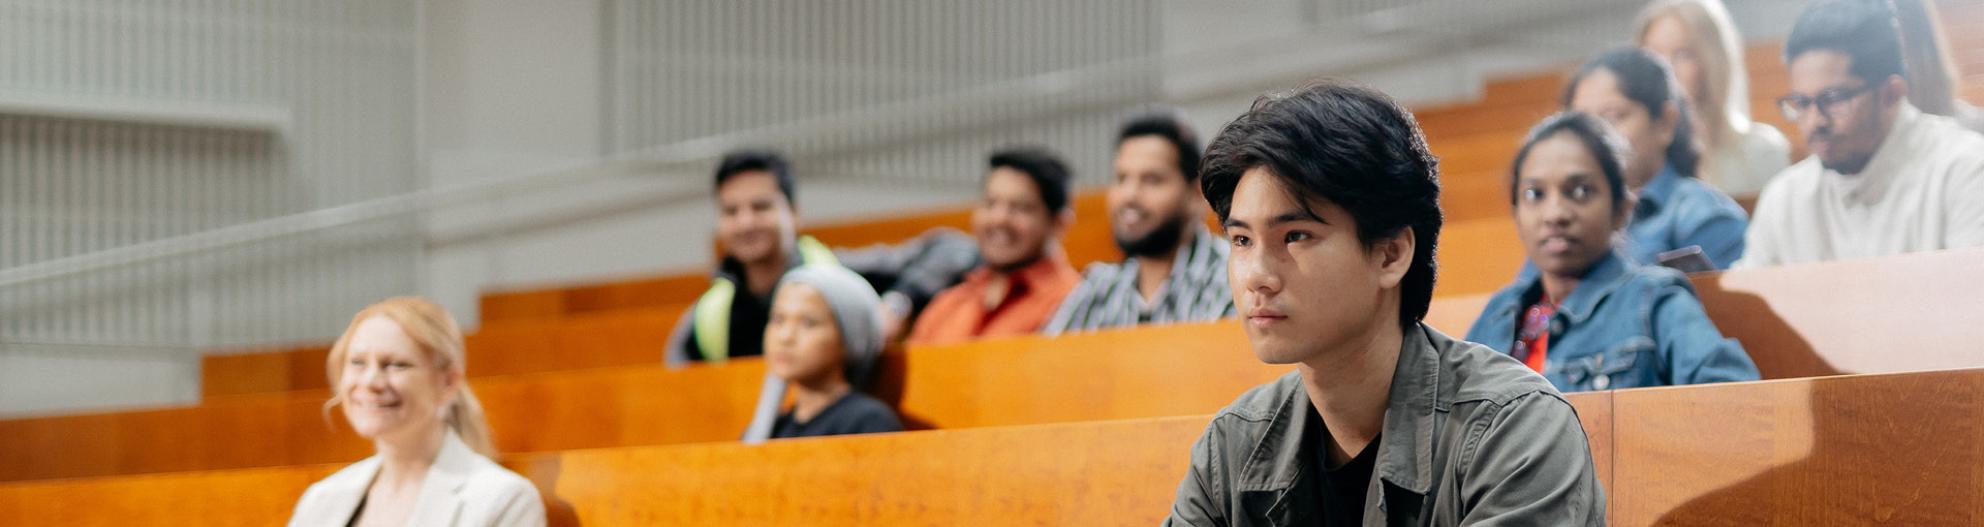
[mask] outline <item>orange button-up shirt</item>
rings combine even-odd
[[[1062,300],[1081,282],[1081,277],[1058,247],[1053,247],[1038,261],[1011,273],[1011,289],[998,306],[986,308],[984,298],[997,273],[984,265],[969,273],[961,283],[945,290],[932,299],[914,326],[907,342],[913,345],[948,344],[984,337],[1034,334],[1057,312]]]

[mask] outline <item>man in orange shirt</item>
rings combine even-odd
[[[969,273],[963,282],[938,294],[927,307],[907,339],[910,344],[945,344],[983,337],[1034,334],[1058,308],[1063,299],[1082,279],[1068,261],[1057,240],[1074,219],[1069,200],[1071,175],[1065,163],[1045,148],[1025,147],[994,152],[984,182],[984,197],[973,213],[972,224],[984,264]]]

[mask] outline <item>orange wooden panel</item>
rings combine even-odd
[[[1586,435],[1592,458],[1595,475],[1602,488],[1606,490],[1609,497],[1614,486],[1615,451],[1613,391],[1602,391],[1565,394],[1579,418],[1580,424]],[[1611,519],[1608,511],[1608,524]]]
[[[1487,218],[1450,224],[1443,227],[1438,244],[1437,262],[1439,267],[1434,298],[1491,293],[1512,282],[1526,256],[1517,236],[1512,218],[1506,215],[1499,218]]]
[[[1615,455],[1611,507],[1613,525],[1984,525],[1984,370],[1965,370],[1623,391],[1613,393]]]
[[[576,314],[623,309],[654,308],[685,305],[699,297],[709,284],[708,270],[692,270],[653,276],[549,288],[483,293],[479,302],[482,323],[525,319],[554,318]]]
[[[323,411],[326,390],[220,397],[201,406],[0,421],[0,481],[316,463],[349,459],[370,449],[369,445],[344,429],[341,414]],[[598,369],[527,376],[500,376],[471,380],[471,386],[482,401],[499,450],[507,452],[728,440],[738,436],[747,422],[764,369],[758,360],[737,360],[723,367],[693,367],[670,371],[658,366]]]
[[[1464,337],[1474,321],[1485,307],[1491,295],[1487,294],[1437,296],[1431,303],[1427,315],[1423,320],[1425,324],[1456,338]]]
[[[1557,104],[1560,99],[1571,72],[1567,70],[1547,71],[1490,80],[1485,83],[1482,98],[1475,104],[1488,105],[1507,105],[1529,103]]]
[[[1698,275],[1692,279],[1708,313],[1724,334],[1743,343],[1766,378],[1784,378],[1851,373],[1872,373],[1984,366],[1984,353],[1978,353],[1977,343],[1984,342],[1984,324],[1977,323],[1984,310],[1984,281],[1975,278],[1984,266],[1984,249],[1970,249]]]
[[[900,387],[883,385],[883,398],[896,399],[892,392],[901,391],[898,408],[912,427],[956,428],[1205,414],[1217,411],[1248,387],[1264,383],[1292,370],[1292,366],[1263,365],[1254,355],[1237,321],[1215,323],[1150,327],[1047,338],[1033,337],[988,340],[952,346],[914,349],[904,355]]]
[[[482,294],[478,301],[480,321],[493,321],[526,318],[560,316],[566,312],[564,299],[567,291],[561,289],[528,290],[492,292]]]
[[[328,352],[328,346],[311,346],[286,350],[204,355],[202,359],[202,396],[207,397],[318,388],[324,387],[324,362]]]
[[[481,330],[466,336],[470,377],[660,363],[669,333],[686,307],[680,305],[657,308],[634,308],[575,315],[559,318],[523,319],[486,324]],[[324,389],[329,384],[324,369],[328,348],[319,347],[279,352],[208,356],[203,358],[203,397]]]
[[[0,484],[0,524],[24,526],[37,525],[91,526],[196,525],[215,527],[259,527],[284,524],[299,497],[310,484],[336,471],[340,465],[306,466],[64,480],[28,483]]]

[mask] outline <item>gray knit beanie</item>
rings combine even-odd
[[[864,278],[842,267],[827,265],[805,265],[793,269],[784,274],[778,285],[780,289],[790,284],[804,284],[818,291],[830,307],[842,340],[844,352],[844,371],[849,382],[857,387],[862,387],[884,346],[884,341],[879,296]]]
[[[778,285],[778,289],[794,283],[811,286],[826,300],[841,336],[843,351],[843,370],[846,380],[858,390],[864,387],[881,354],[884,344],[879,297],[865,279],[853,272],[835,265],[804,265],[785,272]],[[745,443],[758,443],[768,439],[787,387],[786,382],[767,372],[753,418],[742,438]]]

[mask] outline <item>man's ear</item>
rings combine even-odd
[[[1380,285],[1384,287],[1397,287],[1409,272],[1416,250],[1416,233],[1411,226],[1403,227],[1398,233],[1378,242],[1372,249],[1372,257],[1379,267]]]
[[[1068,229],[1072,227],[1076,219],[1076,215],[1071,205],[1059,211],[1054,217],[1053,231],[1056,238],[1061,237]]]
[[[1891,75],[1884,84],[1879,91],[1883,107],[1893,107],[1906,98],[1909,91],[1909,87],[1905,78],[1900,75]]]

